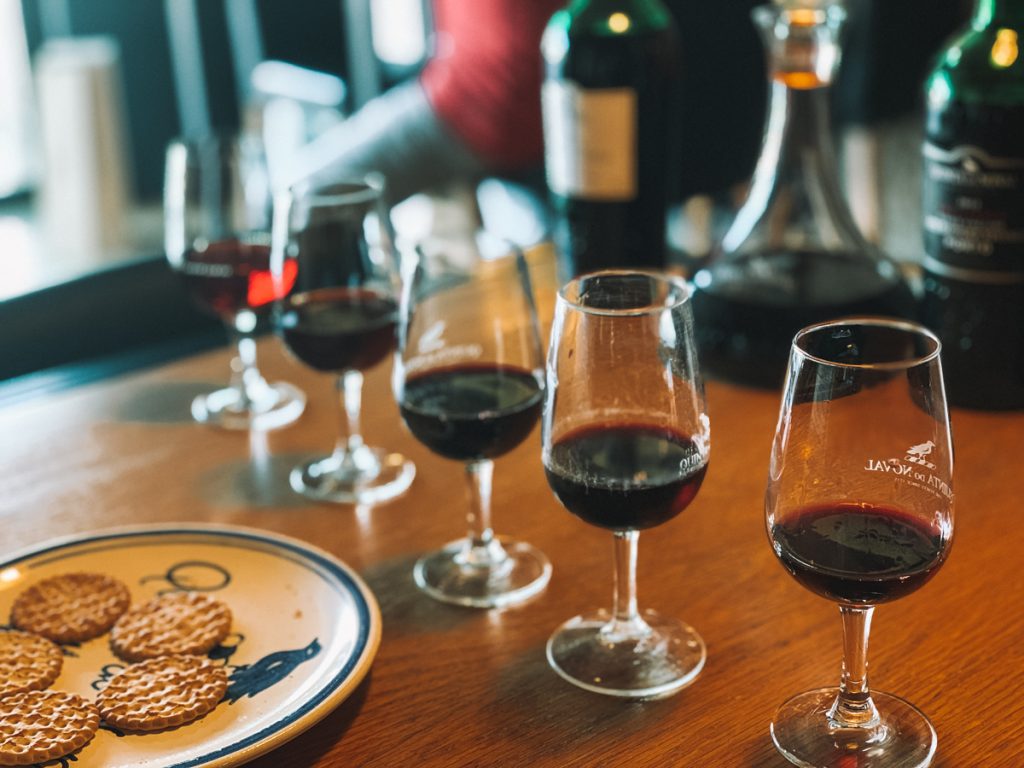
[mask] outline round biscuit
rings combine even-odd
[[[175,654],[201,655],[207,653],[225,638],[230,631],[232,620],[231,612],[226,604],[208,595],[194,592],[177,592],[164,595],[129,610],[116,622],[111,631],[111,646],[119,657],[133,662]]]
[[[0,697],[19,692],[45,689],[57,679],[63,666],[63,653],[58,645],[41,636],[15,630],[0,631]]]
[[[96,699],[103,720],[114,727],[135,731],[153,731],[181,725],[192,721],[212,711],[223,698],[228,688],[228,676],[224,668],[207,658],[197,656],[177,655],[152,659],[130,666],[112,678]]]
[[[77,572],[57,575],[43,580],[27,588],[16,597],[11,610],[11,623],[18,628],[41,635],[58,643],[82,642],[99,636],[106,632],[130,605],[129,589],[121,582],[104,574]]]
[[[9,766],[32,765],[65,756],[81,748],[93,738],[99,725],[99,713],[95,705],[76,694],[59,691],[28,691],[0,697],[0,765]]]

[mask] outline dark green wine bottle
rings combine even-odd
[[[927,109],[923,183],[923,224],[925,244],[923,319],[939,336],[944,345],[943,361],[949,399],[952,404],[994,410],[1024,408],[1024,48],[1024,0],[978,0],[971,23],[943,52],[926,85]]]
[[[675,91],[679,63],[678,38],[672,17],[660,0],[573,0],[550,19],[540,45],[545,62],[545,80],[542,91],[546,172],[555,217],[555,240],[566,277],[608,267],[664,267],[666,260],[666,211],[670,196],[677,117]]]

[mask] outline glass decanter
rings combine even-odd
[[[898,266],[863,238],[841,193],[830,127],[830,87],[840,56],[839,31],[846,14],[840,3],[806,0],[759,7],[752,14],[767,49],[770,89],[767,125],[748,197],[709,263],[694,276],[695,292],[693,304],[702,363],[711,376],[753,386],[776,387],[781,384],[793,334],[807,325],[848,315],[914,316],[915,300]]]

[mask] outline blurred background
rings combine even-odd
[[[184,349],[182,338],[220,340],[218,324],[193,312],[163,261],[161,195],[165,146],[172,137],[248,131],[265,139],[269,163],[287,164],[294,152],[396,86],[414,79],[437,48],[431,0],[0,0],[0,254],[0,380],[73,362],[157,347]],[[911,263],[920,257],[919,206],[922,81],[934,54],[970,13],[970,0],[850,0],[842,67],[834,107],[846,189],[860,227],[895,257]],[[667,235],[679,266],[689,268],[707,253],[741,201],[760,146],[766,93],[763,51],[749,18],[751,0],[671,0],[685,51],[678,93],[683,106],[677,192]],[[458,173],[403,201],[394,211],[395,227],[411,235],[477,219],[526,245],[543,241],[548,232],[542,161],[507,172]]]

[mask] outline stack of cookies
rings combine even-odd
[[[182,725],[209,713],[223,699],[229,683],[226,671],[205,656],[229,634],[232,621],[230,609],[222,602],[201,593],[175,592],[157,597],[144,604],[130,608],[130,594],[125,584],[108,576],[94,573],[66,573],[41,581],[17,595],[11,611],[11,624],[18,629],[0,632],[0,766],[30,765],[68,755],[91,741],[101,722],[122,730],[149,732]],[[79,643],[99,637],[109,631],[112,650],[130,665],[112,678],[93,702],[77,694],[47,690],[60,675],[64,657],[59,643]]]

